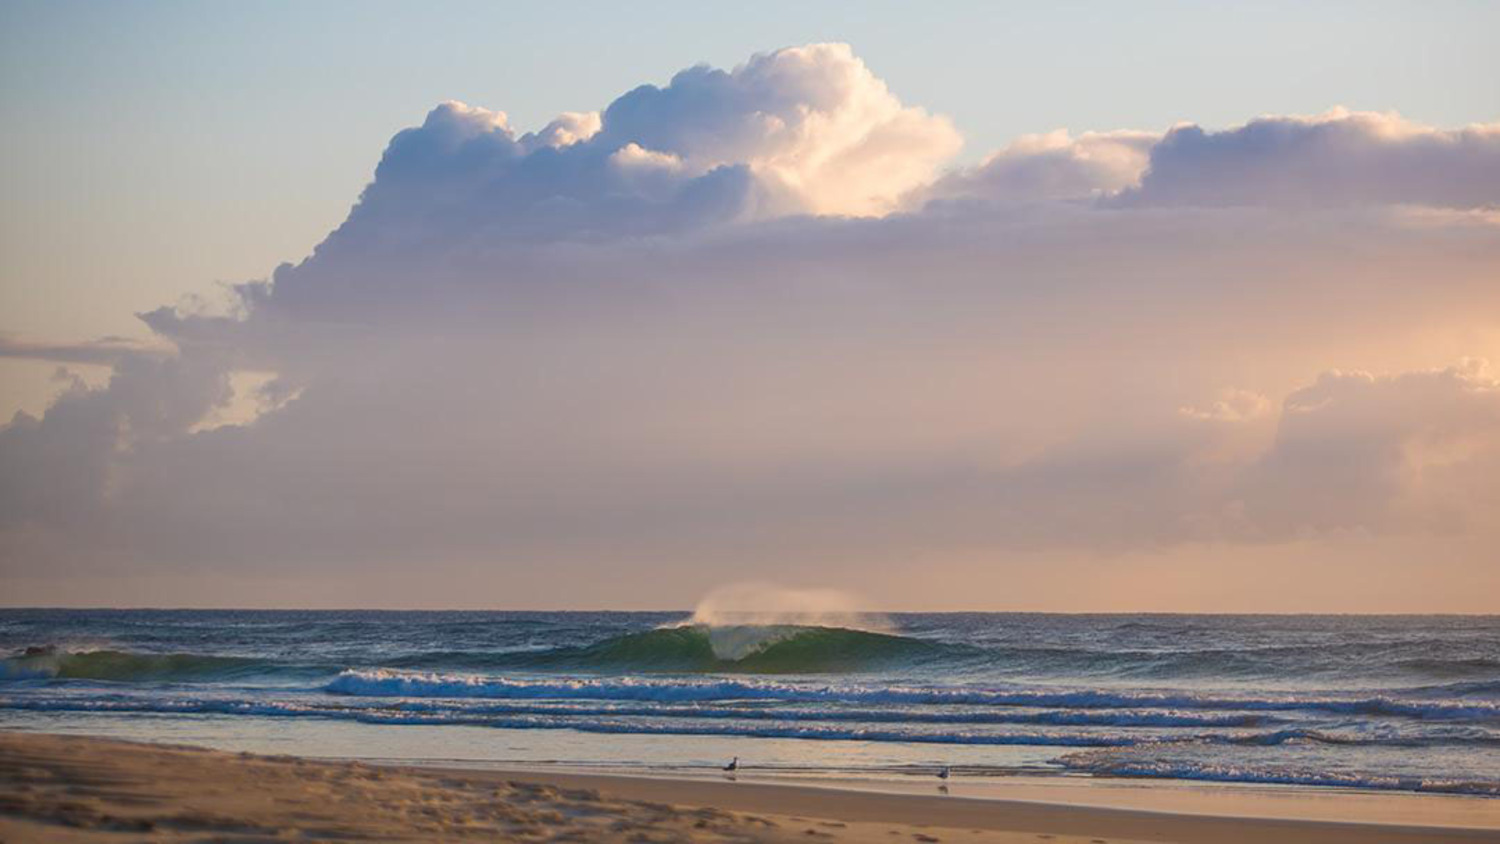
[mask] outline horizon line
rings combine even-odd
[[[126,612],[323,612],[450,613],[536,613],[693,614],[695,609],[609,609],[563,608],[535,609],[499,608],[346,607],[245,607],[223,606],[45,606],[41,605],[11,606],[0,606],[0,612],[23,611],[71,611],[78,612],[101,611]],[[1085,616],[1140,616],[1144,615],[1249,617],[1268,616],[1293,617],[1500,617],[1500,609],[1486,612],[1419,611],[1388,612],[1317,611],[1233,611],[1127,610],[1092,611],[1086,610],[984,610],[972,609],[950,610],[870,609],[853,611],[850,615],[1058,615]],[[776,614],[784,611],[767,609],[730,611],[747,614]]]

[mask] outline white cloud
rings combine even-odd
[[[947,118],[928,115],[923,109],[904,106],[845,44],[816,44],[758,55],[728,73],[700,66],[679,73],[666,88],[642,86],[620,98],[606,110],[600,142],[617,147],[629,142],[676,156],[698,173],[727,165],[746,164],[767,195],[759,213],[880,214],[892,209],[901,195],[929,180],[944,161],[957,152],[962,139]]]
[[[523,137],[521,143],[530,150],[540,147],[559,148],[586,141],[598,133],[602,126],[601,115],[597,112],[564,112],[538,132]]]

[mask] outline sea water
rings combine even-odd
[[[735,755],[754,770],[809,775],[930,776],[936,765],[952,765],[957,777],[1017,774],[1163,778],[1500,795],[1500,617],[959,614],[896,614],[833,626],[716,618],[710,625],[688,613],[62,610],[0,609],[0,728],[93,733],[253,750],[415,761],[546,764],[653,771],[709,770]]]

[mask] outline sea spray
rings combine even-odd
[[[706,629],[714,653],[722,660],[739,660],[793,634],[801,627],[833,628],[878,633],[892,633],[893,627],[885,616],[860,609],[861,601],[849,592],[825,588],[790,588],[761,582],[741,582],[718,587],[699,601],[688,624]]]

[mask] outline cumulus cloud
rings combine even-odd
[[[1242,205],[1303,206],[1347,206],[1377,204],[1408,204],[1458,208],[1493,207],[1500,199],[1500,123],[1478,124],[1449,131],[1415,124],[1397,115],[1337,110],[1313,117],[1263,117],[1226,131],[1207,131],[1195,125],[1178,126],[1150,150],[1150,163],[1138,186],[1125,190],[1120,199],[1125,204],[1215,206]]]
[[[504,113],[450,101],[435,108],[420,127],[403,131],[392,140],[357,208],[322,249],[369,253],[454,248],[468,241],[569,239],[661,233],[788,214],[875,215],[892,210],[901,195],[930,179],[962,142],[950,120],[901,103],[844,44],[818,44],[757,55],[729,72],[700,66],[681,71],[664,88],[645,84],[623,95],[601,113],[566,113],[539,132],[517,136]]]
[[[558,148],[569,146],[592,138],[602,128],[602,120],[599,112],[565,112],[551,122],[539,132],[528,135],[521,140],[523,148],[535,149],[539,147]]]
[[[1223,131],[1210,131],[1189,123],[1162,133],[1136,131],[1088,132],[1074,137],[1065,130],[1023,137],[973,167],[960,170],[910,194],[908,204],[957,199],[1016,202],[1095,199],[1109,206],[1177,206],[1200,207],[1263,206],[1298,208],[1409,205],[1448,208],[1491,208],[1500,202],[1500,122],[1447,130],[1415,124],[1396,115],[1335,109],[1317,116],[1268,116]]]
[[[679,73],[666,88],[642,86],[621,97],[606,110],[599,142],[617,148],[628,142],[680,158],[692,172],[702,173],[727,164],[747,165],[764,192],[760,213],[796,213],[873,215],[891,211],[900,195],[927,181],[961,145],[960,135],[948,120],[902,104],[845,44],[819,44],[762,54],[729,72],[699,66]]]
[[[1087,199],[1110,195],[1137,184],[1160,134],[1134,131],[1087,132],[1073,138],[1065,129],[1048,133],[1024,136],[1009,146],[987,157],[980,165],[947,176],[915,194],[913,201],[960,198],[1011,201]]]
[[[568,113],[537,132],[517,132],[503,113],[447,102],[393,139],[350,217],[306,260],[236,289],[236,306],[217,316],[162,308],[141,316],[176,354],[118,354],[107,386],[70,388],[39,419],[23,415],[0,431],[0,564],[11,579],[91,578],[119,569],[168,575],[232,571],[285,580],[385,571],[402,593],[422,571],[459,572],[498,605],[686,601],[719,582],[756,577],[885,578],[895,598],[910,560],[982,574],[1015,555],[1062,552],[1100,560],[1208,541],[1246,547],[1360,531],[1415,536],[1484,530],[1481,509],[1496,500],[1494,378],[1475,365],[1433,371],[1432,338],[1486,338],[1500,309],[1500,229],[1489,216],[1436,208],[1417,216],[1389,202],[1455,205],[1450,193],[1371,188],[1288,216],[1281,201],[1242,192],[1231,156],[1200,175],[1222,202],[1161,201],[1180,139],[1125,132],[1027,137],[971,170],[933,177],[959,141],[949,122],[903,104],[843,45],[818,45],[759,55],[729,72],[699,67],[627,93],[599,113]],[[616,564],[681,595],[607,587]],[[207,426],[237,401],[249,400],[258,414]],[[1354,365],[1393,375],[1336,374]],[[246,387],[243,372],[270,373]]]

